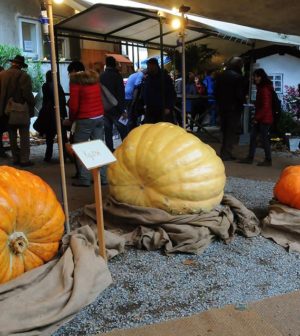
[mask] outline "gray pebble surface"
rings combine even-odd
[[[53,334],[54,336],[71,335],[91,335],[102,332],[108,332],[114,329],[132,328],[187,316],[213,308],[233,304],[237,307],[244,307],[250,302],[286,293],[300,289],[300,253],[290,253],[275,243],[260,236],[248,239],[237,235],[232,242],[227,245],[220,241],[215,241],[200,255],[179,254],[167,256],[158,251],[147,251],[131,248],[109,261],[109,266],[113,279],[113,284],[102,293],[98,297],[94,302],[80,311],[73,320],[63,326]],[[225,191],[241,200],[247,207],[262,215],[267,208],[269,200],[272,198],[273,182],[259,181],[228,177]]]

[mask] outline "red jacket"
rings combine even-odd
[[[69,120],[74,121],[80,119],[88,119],[103,115],[104,111],[103,105],[101,97],[101,91],[98,72],[93,71],[86,71],[82,72],[71,74],[70,79],[70,97],[68,105],[69,105]]]
[[[258,122],[268,124],[272,124],[273,120],[272,105],[272,94],[273,88],[272,84],[265,84],[261,85],[257,85],[257,90],[255,106],[256,109],[254,118]]]

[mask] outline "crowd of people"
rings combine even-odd
[[[147,69],[140,69],[128,77],[125,85],[114,57],[108,55],[103,73],[88,69],[79,61],[72,61],[68,67],[70,83],[70,96],[67,102],[62,86],[58,85],[63,139],[64,144],[68,142],[77,143],[95,139],[102,139],[111,151],[114,152],[113,131],[115,128],[123,140],[132,129],[143,123],[154,123],[165,121],[182,125],[182,78],[173,79],[165,69],[161,70],[157,58],[150,58],[147,62]],[[222,143],[219,155],[223,161],[236,159],[232,152],[239,132],[241,116],[248,91],[245,78],[242,73],[243,63],[242,58],[234,57],[228,63],[225,70],[217,73],[209,70],[202,76],[189,72],[186,78],[186,111],[190,118],[188,125],[193,132],[196,115],[207,115],[208,125],[213,126],[219,124],[222,132]],[[29,128],[35,102],[32,92],[31,78],[24,70],[27,66],[23,56],[18,55],[11,61],[11,67],[6,70],[0,67],[0,156],[6,157],[2,142],[2,134],[8,130],[12,155],[13,165],[24,167],[33,165],[30,156]],[[257,87],[256,110],[254,118],[248,156],[238,162],[249,164],[253,162],[256,146],[256,138],[260,135],[265,153],[265,160],[258,165],[269,167],[272,163],[269,135],[269,131],[272,123],[272,94],[274,90],[271,83],[263,69],[256,69],[253,74],[254,82]],[[34,126],[37,131],[46,138],[45,162],[51,162],[56,131],[54,92],[52,74],[49,70],[42,88],[43,98],[42,107]],[[10,101],[15,101],[16,105],[24,107],[29,116],[28,123],[12,124],[6,108]],[[87,187],[91,185],[91,175],[78,159],[74,159],[76,170],[73,186]],[[104,102],[104,94],[107,89],[116,101],[109,109]],[[105,170],[102,170],[102,182],[106,181]],[[19,145],[17,140],[18,134],[20,138]],[[69,157],[67,151],[64,157]]]

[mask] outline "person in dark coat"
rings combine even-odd
[[[52,158],[53,152],[53,146],[55,137],[57,133],[56,124],[54,93],[52,74],[50,70],[46,74],[46,81],[42,87],[43,98],[42,107],[39,113],[38,120],[38,124],[41,126],[37,129],[41,136],[45,134],[46,138],[46,150],[44,160],[46,162],[50,162]],[[58,85],[61,120],[63,120],[67,117],[66,104],[65,94],[61,85]],[[66,135],[65,137],[63,133],[63,139],[66,140]]]
[[[174,122],[174,108],[176,100],[176,93],[173,82],[167,71],[161,71],[158,62],[157,58],[150,58],[147,62],[147,74],[144,80],[143,89],[143,94],[144,102],[146,107],[145,112],[145,117],[142,123],[155,123],[163,121]]]
[[[234,57],[230,61],[225,71],[218,75],[216,79],[215,94],[221,120],[222,142],[220,156],[223,161],[232,160],[236,160],[232,153],[233,147],[237,140],[237,135],[239,131],[241,116],[243,109],[243,105],[245,101],[246,90],[245,89],[245,80],[242,74],[243,60],[238,57]]]
[[[9,69],[0,73],[0,119],[4,114],[5,109],[8,102],[9,98],[16,96],[18,100],[17,103],[27,103],[30,117],[34,117],[34,109],[35,101],[32,92],[32,82],[30,76],[25,71],[21,70],[29,66],[25,63],[25,58],[20,55],[16,55],[14,59],[10,60],[11,66]],[[14,165],[18,165],[22,167],[28,167],[34,164],[29,160],[30,156],[30,122],[26,125],[20,125],[9,126],[9,136],[13,162]],[[19,134],[20,141],[18,145],[18,136]]]
[[[243,163],[252,164],[255,155],[256,147],[256,140],[258,135],[260,136],[263,148],[265,153],[265,157],[264,161],[258,163],[257,166],[272,166],[271,149],[269,135],[270,128],[272,124],[273,120],[272,103],[272,94],[274,89],[272,83],[264,70],[260,68],[255,70],[253,74],[253,78],[257,88],[256,98],[255,105],[255,112],[252,130],[251,131],[249,151],[247,158],[241,160],[238,162]]]
[[[104,121],[105,141],[107,146],[112,152],[114,151],[113,140],[113,126],[115,125],[120,135],[122,140],[127,136],[128,132],[127,126],[120,122],[120,118],[123,117],[125,121],[127,116],[125,110],[125,88],[122,76],[118,70],[115,58],[109,55],[106,59],[106,66],[104,72],[100,76],[100,83],[104,85],[116,99],[119,104],[108,111],[104,111]]]

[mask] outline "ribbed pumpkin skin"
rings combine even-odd
[[[200,210],[209,211],[219,204],[223,196],[223,192],[226,179],[224,165],[213,149],[199,140],[196,136],[188,133],[180,127],[169,123],[159,123],[155,124],[146,124],[134,129],[114,153],[118,161],[109,166],[107,174],[109,183],[110,194],[118,201],[137,206],[159,208],[174,214],[183,214],[199,212]]]
[[[290,166],[284,169],[281,174],[277,183],[274,188],[274,195],[277,200],[281,203],[300,210],[300,164],[295,166]]]
[[[15,278],[23,273],[41,265],[55,256],[58,250],[60,240],[64,232],[64,213],[51,188],[40,178],[26,171],[19,170],[6,166],[0,166],[0,284]]]

